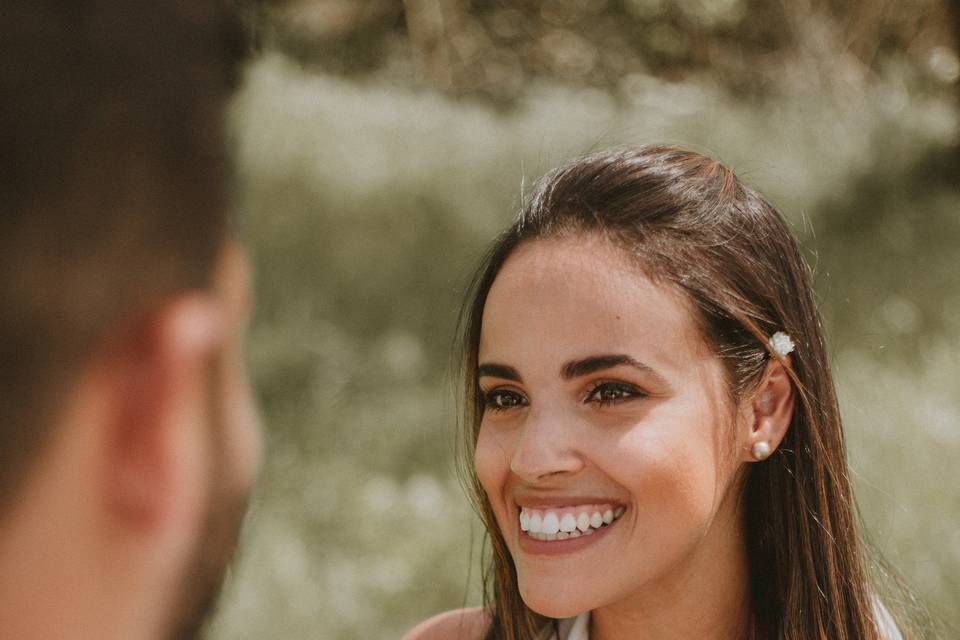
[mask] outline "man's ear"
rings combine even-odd
[[[119,524],[139,529],[153,529],[175,518],[189,517],[205,501],[210,391],[208,384],[213,357],[225,338],[224,316],[213,295],[195,293],[171,300],[111,344],[102,363],[105,368],[109,399],[106,418],[106,491],[109,510]]]
[[[782,361],[771,360],[768,364],[761,382],[752,396],[747,411],[745,446],[741,457],[747,461],[756,461],[765,459],[777,449],[786,433],[792,419],[794,409],[795,395],[793,383],[787,369],[790,364],[790,355]]]

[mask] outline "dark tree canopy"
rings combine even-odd
[[[938,69],[937,60],[945,50],[956,56],[958,0],[858,0],[851,2],[824,0],[773,3],[760,0],[385,0],[244,0],[265,44],[278,47],[307,64],[331,72],[352,75],[378,73],[441,88],[455,94],[478,95],[507,103],[520,96],[532,80],[543,79],[616,90],[633,74],[650,74],[670,80],[706,72],[727,87],[751,95],[762,95],[777,84],[789,63],[807,59],[823,72],[870,77],[882,72],[886,64],[907,61],[935,86],[957,82],[951,63]]]

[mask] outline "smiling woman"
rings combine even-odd
[[[704,156],[676,148],[658,147],[603,152],[577,160],[543,177],[517,221],[496,241],[475,284],[464,322],[464,380],[470,413],[465,421],[464,460],[493,548],[487,607],[443,615],[416,628],[408,638],[573,639],[649,638],[891,640],[902,636],[868,580],[849,481],[839,413],[807,270],[780,214],[724,166]]]

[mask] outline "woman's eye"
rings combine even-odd
[[[494,411],[502,411],[526,405],[526,400],[523,395],[515,391],[504,389],[495,389],[485,394],[485,408]]]
[[[605,382],[597,385],[591,390],[585,401],[603,406],[611,405],[637,398],[643,397],[647,395],[637,388],[629,384],[612,382]]]

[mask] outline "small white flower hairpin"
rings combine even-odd
[[[795,349],[795,344],[789,335],[786,332],[778,331],[769,338],[769,347],[782,358],[793,352]]]

